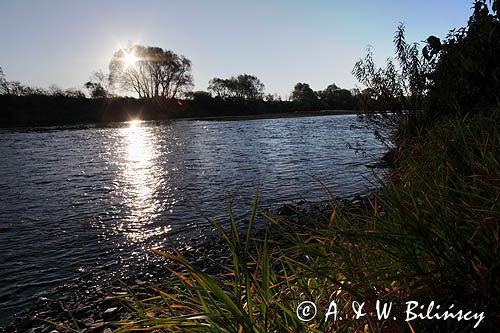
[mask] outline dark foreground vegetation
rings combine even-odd
[[[170,277],[151,286],[112,295],[115,304],[121,311],[120,319],[104,325],[118,331],[191,332],[428,332],[498,331],[500,315],[499,253],[500,189],[500,63],[500,26],[497,2],[476,1],[468,26],[454,31],[443,41],[431,36],[422,50],[404,40],[404,27],[400,25],[395,37],[396,59],[384,68],[375,67],[370,53],[356,64],[354,73],[369,90],[367,106],[374,100],[392,113],[366,113],[367,123],[392,150],[387,159],[391,167],[381,181],[382,187],[356,203],[332,199],[327,207],[300,210],[288,205],[279,214],[258,208],[257,196],[245,224],[237,224],[229,208],[228,221],[210,221],[219,233],[229,257],[224,260],[211,256],[188,257],[181,251],[170,248],[155,252],[166,259],[165,269]],[[485,313],[482,320],[406,320],[402,305],[408,300],[428,305],[433,301],[442,308]],[[318,317],[308,322],[301,322],[294,311],[300,302],[313,301],[318,307]],[[396,319],[379,320],[376,315],[376,300],[396,303],[391,313]],[[325,320],[330,301],[337,301],[339,320]],[[352,301],[366,302],[363,316],[355,319],[351,310]],[[269,228],[263,233],[254,233],[254,225],[266,223]],[[81,323],[68,319],[63,325],[78,330]]]

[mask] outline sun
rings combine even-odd
[[[123,62],[125,67],[126,68],[135,66],[135,65],[138,60],[137,56],[131,51],[132,52],[125,53],[125,54],[122,59]]]
[[[128,127],[132,128],[136,128],[141,122],[141,120],[139,119],[132,119],[128,122],[130,126]]]

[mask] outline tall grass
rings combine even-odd
[[[224,239],[232,254],[232,259],[230,265],[222,265],[208,257],[205,265],[219,265],[220,274],[218,278],[207,274],[190,263],[181,253],[174,249],[173,253],[154,250],[158,254],[171,261],[177,270],[169,269],[179,281],[167,283],[163,290],[157,289],[157,295],[140,300],[134,297],[125,297],[121,300],[134,314],[133,320],[117,323],[120,331],[146,330],[220,332],[257,332],[298,331],[302,325],[293,312],[293,306],[297,304],[297,299],[289,298],[290,294],[296,295],[298,277],[292,267],[280,259],[281,251],[276,247],[271,253],[267,236],[260,240],[253,239],[251,231],[257,211],[257,196],[250,215],[248,228],[245,234],[240,233],[230,209],[229,214],[230,229],[227,231],[214,221],[213,225]]]
[[[469,331],[475,323],[451,321],[418,321],[406,322],[399,312],[398,320],[380,321],[375,317],[374,302],[378,300],[401,302],[412,300],[451,305],[478,312],[485,311],[486,319],[475,331],[491,331],[496,329],[495,322],[500,315],[498,302],[500,289],[498,281],[499,252],[500,136],[498,132],[500,112],[487,116],[478,115],[473,118],[444,120],[423,136],[414,140],[411,151],[388,176],[384,188],[368,198],[366,205],[348,206],[332,200],[329,211],[313,211],[290,218],[258,210],[257,197],[254,203],[247,232],[241,232],[230,213],[228,230],[213,222],[232,255],[230,265],[207,260],[206,265],[220,265],[220,275],[208,275],[191,263],[178,251],[156,253],[175,263],[170,269],[177,281],[167,283],[147,297],[125,297],[121,300],[131,312],[132,319],[116,323],[121,331],[280,332],[386,331]],[[294,310],[302,300],[315,301],[320,312],[317,318],[309,322],[299,322]],[[343,320],[325,322],[324,312],[331,300],[337,301]],[[357,320],[349,313],[350,303],[355,300],[367,302],[367,315]],[[260,238],[252,234],[252,225],[257,217],[269,222],[270,231]]]

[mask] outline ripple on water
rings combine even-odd
[[[194,207],[198,207],[208,215],[220,218],[226,213],[225,199],[230,195],[235,196],[235,202],[245,203],[236,207],[236,213],[241,214],[253,198],[258,185],[264,204],[279,203],[298,198],[316,199],[325,197],[319,178],[334,195],[352,195],[366,189],[371,179],[371,171],[364,166],[372,160],[347,148],[347,143],[354,145],[359,142],[370,148],[372,155],[380,154],[383,149],[366,130],[352,128],[356,116],[325,116],[320,117],[251,120],[247,121],[179,121],[162,123],[132,122],[109,128],[95,128],[0,131],[0,307],[5,310],[0,316],[3,320],[20,309],[34,302],[34,296],[84,274],[104,276],[121,271],[135,262],[154,260],[147,253],[147,248],[160,245],[168,238],[196,235],[193,230],[204,221]]]

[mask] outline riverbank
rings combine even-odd
[[[427,132],[407,143],[406,152],[391,171],[387,185],[359,204],[347,208],[333,199],[325,212],[309,211],[298,221],[292,208],[284,210],[290,214],[280,215],[254,208],[248,219],[248,231],[258,216],[265,219],[277,230],[258,237],[235,227],[227,231],[214,223],[231,254],[229,264],[197,258],[205,263],[199,266],[179,252],[156,252],[181,267],[170,271],[178,280],[140,298],[134,295],[124,298],[132,318],[118,323],[119,331],[139,329],[171,331],[301,331],[307,329],[314,331],[347,330],[358,331],[368,327],[373,331],[385,330],[434,331],[494,331],[500,317],[498,271],[498,222],[500,218],[500,163],[497,158],[500,154],[500,114],[498,110],[492,113],[459,118],[450,117],[439,121]],[[401,304],[407,303],[436,304],[447,309],[453,306],[465,313],[477,313],[482,320],[432,320],[408,319]],[[295,311],[303,300],[317,304],[318,316],[301,320]],[[391,313],[393,321],[382,320],[376,310],[376,300],[396,304]],[[325,315],[332,300],[337,303],[337,312],[344,320],[326,320]],[[365,311],[361,316],[355,317],[350,306],[356,302],[363,302]],[[215,275],[202,270],[210,265],[218,265],[224,274]]]

